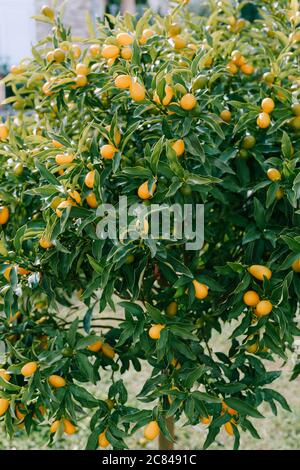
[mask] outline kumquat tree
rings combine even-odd
[[[0,123],[0,287],[1,319],[0,417],[10,437],[22,427],[27,435],[38,426],[47,429],[50,446],[65,434],[75,434],[84,417],[88,422],[86,449],[106,448],[125,449],[127,439],[142,427],[146,441],[159,438],[161,448],[170,448],[176,440],[176,429],[182,425],[207,427],[206,449],[224,432],[230,446],[237,448],[244,431],[260,439],[258,429],[265,402],[276,415],[278,405],[289,411],[287,400],[270,385],[281,375],[269,365],[277,359],[284,366],[300,332],[297,323],[300,295],[300,77],[299,70],[300,14],[297,0],[257,1],[257,17],[251,22],[242,16],[243,1],[209,1],[208,16],[198,17],[186,8],[187,1],[176,0],[164,18],[147,10],[140,19],[128,14],[115,17],[107,15],[85,39],[74,39],[62,20],[62,11],[45,6],[35,20],[51,24],[51,34],[32,48],[32,57],[12,67],[4,82],[12,87],[13,95],[4,102],[13,106],[13,112]],[[190,249],[184,236],[176,238],[172,217],[170,236],[151,237],[151,215],[159,204],[204,206],[204,243],[196,249]],[[113,215],[125,195],[129,219],[135,227],[136,237],[124,236],[117,222],[116,237],[109,236],[107,228],[118,216]],[[141,371],[146,365],[149,375],[142,388],[135,391],[139,407],[133,406],[124,375],[129,370]],[[111,373],[111,382],[106,399],[97,395],[104,373]],[[210,342],[215,332],[227,342],[225,350]],[[142,221],[128,210],[132,207],[148,210]],[[291,379],[296,379],[300,372],[298,361],[291,368]],[[111,309],[109,320],[103,310]]]

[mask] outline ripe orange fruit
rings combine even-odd
[[[61,218],[63,214],[63,212],[62,210],[72,205],[74,206],[75,204],[72,200],[68,199],[68,200],[63,201],[58,205],[56,209],[56,213],[57,217]]]
[[[151,441],[157,438],[160,432],[160,430],[157,421],[150,421],[146,426],[144,430],[144,437],[149,441]]]
[[[71,154],[58,154],[57,156],[56,154],[55,160],[58,165],[63,165],[72,163],[73,159],[74,161],[75,156]]]
[[[145,87],[136,81],[132,81],[130,87],[130,95],[132,99],[136,102],[139,102],[144,100],[146,95]]]
[[[77,63],[75,71],[76,71],[76,75],[88,75],[89,73],[89,67],[85,64],[81,63]]]
[[[113,66],[115,61],[116,61],[117,57],[113,58],[111,58],[107,60],[107,66],[109,67]]]
[[[54,374],[54,375],[49,376],[48,380],[49,384],[55,388],[60,388],[65,386],[66,385],[66,381],[63,377]]]
[[[278,188],[275,194],[276,199],[279,200],[283,198],[284,196],[284,189],[282,188]]]
[[[261,105],[262,111],[269,114],[270,113],[274,110],[275,106],[273,99],[269,98],[265,98],[264,100],[263,98]]]
[[[120,32],[122,33],[117,34],[116,39],[118,43],[119,46],[127,46],[132,45],[134,40],[131,34],[124,32]]]
[[[114,156],[117,150],[114,146],[110,144],[105,144],[107,145],[103,145],[100,150],[101,156],[105,159],[113,159]]]
[[[273,307],[271,302],[268,300],[262,300],[257,304],[255,309],[254,312],[256,316],[261,317],[268,315],[271,313]]]
[[[59,148],[58,149],[63,147],[63,144],[62,144],[56,140],[52,140],[52,144],[55,148]]]
[[[300,273],[300,258],[299,258],[292,263],[292,267],[293,271],[298,273],[299,271]]]
[[[189,93],[187,93],[181,98],[180,103],[181,108],[188,111],[193,109],[197,104],[197,101],[194,95]]]
[[[0,377],[8,382],[9,382],[11,377],[9,373],[4,369],[2,369],[4,368],[0,369]]]
[[[24,71],[24,66],[20,65],[12,65],[10,69],[10,72],[15,75],[19,75],[23,73]]]
[[[263,112],[261,113],[260,113],[257,119],[257,124],[260,128],[264,129],[268,127],[270,127],[269,126],[271,122],[269,114],[265,113],[267,112]]]
[[[200,417],[200,419],[201,423],[205,425],[209,425],[210,424],[212,420],[212,416],[209,415],[208,417]]]
[[[0,398],[0,416],[3,416],[6,412],[10,404],[10,401],[9,400],[4,398]]]
[[[88,84],[88,80],[86,75],[77,75],[75,79],[75,86],[78,87],[83,87],[87,85]]]
[[[173,148],[178,158],[184,154],[185,150],[185,145],[184,140],[180,139],[178,139],[172,144],[172,148]]]
[[[227,71],[234,75],[237,74],[238,70],[238,68],[236,64],[232,61],[231,61],[226,65],[226,69],[229,70]]]
[[[92,44],[89,48],[89,53],[93,58],[97,58],[101,53],[101,49],[99,44]]]
[[[55,19],[54,18],[54,12],[49,6],[45,5],[43,7],[42,5],[41,12],[42,14],[47,17],[51,20]]]
[[[53,247],[53,243],[49,239],[45,237],[41,237],[39,241],[39,246],[40,244],[41,248],[45,249],[49,249],[49,248]]]
[[[295,103],[291,106],[293,107],[291,108],[294,115],[296,116],[300,116],[300,103]]]
[[[243,299],[244,303],[248,306],[252,307],[256,306],[259,302],[260,300],[258,295],[255,291],[249,290],[244,294]]]
[[[226,122],[230,122],[231,118],[231,112],[229,110],[225,109],[226,110],[223,110],[220,114],[221,119]]]
[[[96,342],[91,344],[87,347],[88,350],[93,352],[97,352],[101,350],[103,345],[103,341],[99,340],[96,340],[98,341],[94,341]]]
[[[30,274],[30,271],[22,267],[18,266],[17,269],[18,274],[21,275],[26,275]]]
[[[255,343],[251,345],[246,348],[246,350],[248,353],[255,354],[259,349],[259,344],[257,343]]]
[[[145,45],[148,39],[155,35],[155,31],[150,29],[145,29],[142,34],[142,35],[139,40],[139,42],[141,45]]]
[[[54,61],[54,55],[53,51],[49,51],[46,56],[46,59],[48,63],[50,63]]]
[[[29,362],[24,365],[21,370],[21,374],[25,377],[29,377],[33,375],[36,371],[38,367],[38,366],[37,362],[33,361],[31,362]]]
[[[181,364],[180,363],[176,358],[172,358],[171,362],[170,363],[173,367],[177,369],[177,370],[181,368]]]
[[[82,202],[80,193],[77,190],[73,190],[68,192],[70,197],[75,201],[76,201],[77,204],[81,204]]]
[[[95,193],[91,192],[90,192],[86,198],[86,201],[89,207],[93,208],[93,209],[98,207],[98,204]]]
[[[172,317],[176,315],[178,307],[176,301],[172,301],[166,308],[166,314],[170,317]]]
[[[198,299],[205,299],[208,295],[208,288],[205,284],[201,283],[195,279],[192,282],[194,286],[195,292],[195,297]]]
[[[6,140],[9,134],[9,130],[8,128],[5,124],[1,124],[0,122],[0,140],[4,141],[5,140]]]
[[[250,75],[254,72],[254,68],[252,64],[249,64],[245,63],[241,65],[240,69],[244,74],[249,75]]]
[[[171,24],[168,30],[169,36],[171,37],[178,36],[180,34],[181,30],[181,26],[179,24],[175,23],[174,23],[172,24]]]
[[[170,85],[166,85],[165,88],[165,96],[163,97],[162,104],[165,106],[169,105],[174,95],[174,93],[173,89]]]
[[[238,413],[235,409],[231,408],[223,401],[222,404],[222,410],[232,416],[237,415]]]
[[[75,433],[76,431],[76,427],[67,419],[63,419],[64,432],[69,435],[71,435]]]
[[[119,56],[120,50],[118,46],[112,45],[105,45],[102,50],[102,57],[106,59],[115,59]]]
[[[107,440],[106,433],[105,431],[103,432],[99,435],[98,440],[99,447],[104,448],[105,448],[110,445],[110,442]]]
[[[51,83],[49,82],[45,82],[43,86],[42,85],[42,89],[43,93],[47,96],[51,96],[52,95],[52,91],[50,89]]]
[[[14,314],[10,314],[10,316],[8,320],[9,323],[13,323],[15,321],[19,318],[21,317],[21,313],[22,312],[18,311],[13,315]]]
[[[102,353],[107,357],[111,359],[113,359],[115,356],[115,352],[113,348],[108,344],[107,343],[103,343],[102,348]]]
[[[234,63],[238,65],[240,65],[239,62],[242,57],[243,57],[240,51],[237,50],[233,50],[231,54],[231,58]]]
[[[92,171],[88,172],[86,176],[85,177],[85,181],[84,179],[85,184],[88,188],[93,189],[94,186],[95,172],[93,169]]]
[[[249,267],[248,270],[251,275],[257,279],[262,281],[264,278],[265,276],[268,280],[270,279],[272,275],[272,271],[268,268],[266,266],[260,265],[253,265]]]
[[[18,405],[16,405],[15,409],[15,413],[18,419],[19,420],[23,420],[25,418],[26,414],[26,413],[24,405],[20,404]],[[25,411],[25,413],[21,412],[24,411]]]
[[[75,44],[74,43],[71,47],[71,52],[76,60],[77,59],[80,57],[81,53],[81,49],[79,45]]]
[[[174,49],[178,50],[182,49],[186,47],[187,43],[186,39],[179,35],[172,37],[172,42]]]
[[[130,88],[132,81],[130,75],[123,74],[116,77],[115,81],[114,81],[116,88],[122,89],[126,89]]]
[[[0,206],[0,225],[5,225],[8,221],[10,216],[9,211],[9,209],[5,206]]]
[[[229,421],[224,424],[224,428],[228,435],[229,434],[231,436],[235,435],[234,434],[233,427],[230,421]]]
[[[161,330],[165,328],[165,325],[161,324],[155,324],[157,325],[152,325],[150,329],[149,330],[148,334],[151,339],[156,340],[160,339]]]
[[[50,427],[50,433],[56,433],[60,425],[60,420],[57,420],[53,422]]]
[[[167,396],[169,404],[171,405],[173,401],[173,399],[172,395],[169,395]],[[171,390],[175,390],[179,391],[178,387],[173,386],[172,385]]]
[[[281,175],[280,171],[274,168],[271,168],[267,170],[267,175],[270,180],[274,182],[274,181],[278,181],[281,180]]]
[[[126,60],[130,60],[132,58],[133,54],[132,49],[129,47],[123,47],[121,51],[121,57]]]
[[[65,52],[60,48],[58,48],[53,51],[53,58],[56,62],[60,63],[64,61],[66,56]]]
[[[3,275],[8,282],[10,281],[10,273],[12,268],[13,267],[9,266],[4,270]]]
[[[141,199],[146,200],[151,198],[156,189],[156,185],[155,182],[152,186],[152,194],[149,192],[148,181],[145,182],[139,186],[138,191],[138,195]]]

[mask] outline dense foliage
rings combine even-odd
[[[64,431],[72,435],[81,416],[91,415],[88,447],[126,447],[126,436],[145,426],[145,438],[152,440],[161,432],[171,439],[165,418],[179,419],[183,414],[188,425],[208,425],[207,448],[223,428],[233,437],[234,447],[238,447],[241,430],[259,438],[253,419],[263,418],[258,408],[265,401],[276,414],[278,404],[289,410],[285,398],[269,386],[281,373],[267,368],[277,357],[285,362],[299,332],[296,322],[300,293],[299,165],[300,159],[300,130],[299,66],[300,18],[298,1],[256,1],[259,17],[252,24],[239,16],[244,3],[226,1],[210,2],[210,17],[194,17],[179,2],[164,19],[147,11],[142,18],[108,16],[80,45],[74,44],[70,32],[48,6],[37,19],[53,24],[52,33],[32,49],[33,57],[13,67],[5,81],[11,85],[15,95],[6,101],[14,107],[14,114],[0,125],[0,145],[1,303],[0,338],[6,349],[1,353],[0,414],[10,435],[24,423],[27,433],[37,424],[51,426],[50,442]],[[129,203],[203,203],[205,207],[205,243],[200,251],[187,251],[184,241],[145,238],[145,224],[138,239],[99,239],[96,229],[100,218],[96,207],[103,202],[117,206],[119,196],[126,195]],[[138,394],[141,404],[139,410],[132,407],[121,375],[131,367],[140,370],[147,361],[153,371]],[[90,392],[87,384],[101,384],[102,369],[112,370],[108,400],[101,400]],[[226,351],[213,350],[211,342],[213,332],[222,332],[228,323],[233,326]],[[102,319],[106,305],[115,311],[115,303],[120,306],[114,320]],[[143,409],[144,402],[153,404],[152,409]],[[296,364],[293,379],[300,373]]]

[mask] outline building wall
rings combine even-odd
[[[86,15],[88,11],[93,17],[98,16],[102,16],[103,12],[105,8],[105,0],[71,0],[65,4],[63,17],[64,23],[72,28],[72,33],[74,36],[85,37],[87,34],[87,28]],[[46,24],[38,22],[36,27],[37,29],[37,37],[41,38],[49,31],[50,27]],[[38,12],[40,11],[41,7],[45,4],[45,0],[35,0],[36,10]],[[58,6],[62,4],[62,0],[58,0]]]
[[[20,59],[31,54],[31,43],[36,42],[35,23],[31,18],[35,12],[34,9],[34,0],[0,0],[0,67],[4,65],[11,65],[20,61]]]

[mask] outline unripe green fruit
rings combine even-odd
[[[20,176],[23,173],[24,169],[23,164],[21,163],[17,163],[14,167],[13,171],[16,176]]]
[[[253,148],[256,142],[256,140],[254,136],[252,135],[246,135],[243,140],[241,145],[243,149],[249,150],[249,149]]]
[[[195,80],[193,83],[192,87],[193,91],[200,89],[204,89],[207,85],[208,81],[208,78],[204,75],[199,75]]]
[[[180,191],[184,196],[188,196],[192,194],[192,188],[189,184],[185,183],[184,183],[180,189]]]

